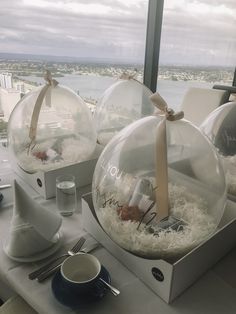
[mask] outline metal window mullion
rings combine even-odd
[[[233,80],[232,85],[232,86],[236,86],[236,67],[235,67]]]
[[[149,0],[148,15],[147,21],[146,44],[145,54],[144,67],[144,78],[143,83],[154,92],[156,91],[157,80],[159,60],[160,48],[161,34],[162,22],[163,12],[164,0]]]

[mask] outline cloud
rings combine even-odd
[[[148,0],[102,0],[98,1],[90,0],[1,0],[0,21],[0,28],[1,52],[15,52],[35,54],[44,54],[65,56],[106,58],[120,60],[132,60],[136,62],[143,62],[145,51],[146,23],[147,19]],[[161,42],[161,50],[160,59],[161,63],[194,64],[215,64],[236,65],[235,53],[236,43],[235,29],[236,23],[236,0],[167,0],[165,4]]]
[[[0,38],[2,39],[1,48],[2,52],[12,52],[18,51],[24,53],[35,53],[46,54],[81,57],[108,57],[113,58],[143,60],[144,54],[146,26],[147,6],[147,0],[129,0],[125,1],[121,0],[115,2],[107,0],[99,1],[76,1],[25,0],[21,1],[2,1],[1,5],[0,20]]]
[[[211,0],[206,1],[186,0],[168,0],[168,5],[165,9],[163,19],[163,26],[160,61],[163,63],[168,63],[204,65],[225,65],[234,67],[236,63],[235,49],[236,47],[236,38],[234,29],[236,25],[236,14],[235,16],[236,3],[234,0],[220,1]],[[172,49],[170,49],[170,42],[172,45]]]

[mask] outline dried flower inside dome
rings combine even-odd
[[[142,213],[138,207],[139,206],[131,206],[125,205],[120,208],[117,209],[117,212],[119,216],[122,220],[126,221],[130,220],[131,221],[140,221],[142,216]]]

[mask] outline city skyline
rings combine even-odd
[[[68,0],[61,1],[53,0],[13,0],[9,1],[1,0],[0,23],[1,53],[16,52],[26,54],[73,57],[101,60],[110,60],[120,62],[132,62],[143,63],[145,50],[146,25],[148,4],[148,0],[121,0],[113,1],[109,0],[91,1],[82,0],[78,1]],[[236,66],[236,58],[234,53],[236,45],[236,39],[234,32],[236,21],[235,13],[236,5],[234,0],[217,1],[209,0],[166,0],[163,19],[163,26],[161,42],[160,64]]]

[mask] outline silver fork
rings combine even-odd
[[[85,241],[85,238],[83,237],[81,237],[71,249],[66,253],[52,260],[48,263],[28,275],[28,278],[32,280],[35,279],[41,274],[48,270],[56,261],[61,260],[64,256],[64,258],[75,253],[78,253],[81,248],[83,245]]]

